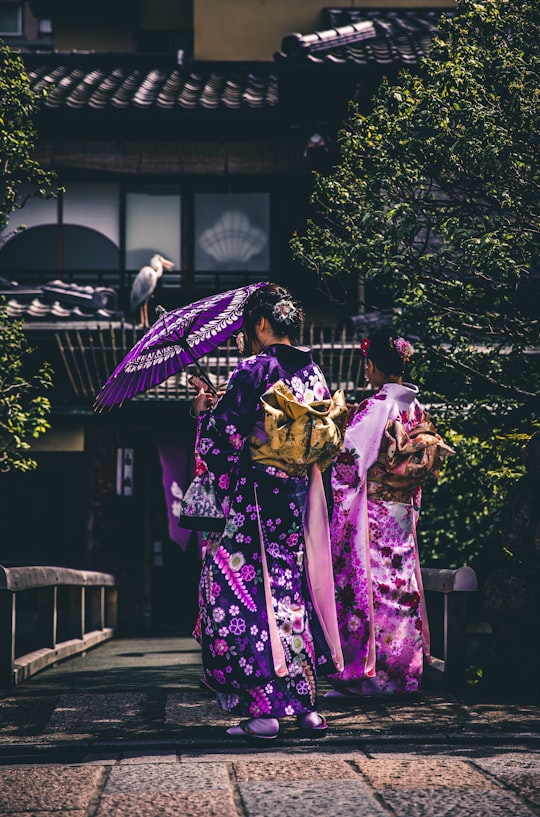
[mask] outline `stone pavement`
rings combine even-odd
[[[346,701],[320,698],[330,726],[327,736],[311,740],[299,736],[292,720],[284,721],[279,739],[262,745],[229,738],[223,730],[233,722],[198,687],[201,655],[192,638],[118,639],[33,677],[15,690],[0,692],[0,817],[173,817],[283,817],[302,812],[303,817],[424,817],[447,815],[451,817],[529,817],[540,814],[540,706],[534,700],[506,701],[478,693],[453,693],[427,688],[420,695],[387,700]]]

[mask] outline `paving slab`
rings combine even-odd
[[[0,811],[0,814],[8,813],[10,817],[51,817],[51,812],[52,811],[45,811],[34,809],[29,810],[31,811],[14,811],[4,812]],[[63,810],[52,812],[53,814],[57,814],[63,817],[87,817],[87,809],[81,810],[77,809],[75,810],[69,809]]]
[[[411,755],[392,755],[379,755],[374,758],[356,759],[355,764],[376,790],[381,791],[394,788],[402,792],[409,789],[432,789],[439,788],[481,790],[493,789],[495,783],[465,761],[446,758],[421,758]]]
[[[370,817],[388,817],[388,812],[377,800],[366,784],[359,780],[341,780],[337,783],[330,781],[304,781],[254,782],[240,783],[238,787],[245,811],[246,817],[280,817],[301,813],[303,817]],[[284,779],[286,776],[286,763],[283,769]]]
[[[516,796],[508,792],[494,789],[479,791],[447,787],[443,789],[409,789],[405,790],[385,789],[381,790],[381,797],[397,817],[535,817],[536,812],[532,810]]]
[[[98,765],[90,768],[80,767],[66,767],[54,766],[0,768],[0,815],[12,814],[18,812],[40,811],[57,812],[68,810],[82,810],[86,812],[90,802],[103,781],[104,769]]]
[[[201,672],[200,649],[192,638],[169,637],[141,639],[115,639],[34,676],[17,688],[0,696],[0,761],[18,751],[22,758],[32,746],[44,748],[48,745],[67,746],[70,742],[81,750],[85,745],[113,752],[117,748],[137,748],[140,739],[164,750],[174,748],[184,751],[197,748],[226,750],[231,742],[224,730],[237,720],[218,709],[212,697],[198,687]],[[453,692],[427,688],[418,694],[397,696],[393,698],[343,699],[324,698],[326,681],[321,679],[318,706],[326,715],[329,725],[328,733],[311,741],[301,740],[293,724],[285,720],[276,746],[291,748],[307,743],[319,746],[328,743],[343,747],[357,746],[372,752],[384,745],[427,745],[443,752],[448,745],[461,746],[505,741],[540,746],[540,705],[532,701],[504,701],[463,691]]]
[[[215,791],[189,791],[145,794],[103,795],[95,817],[180,817],[236,817],[240,817],[241,813],[237,808],[233,799],[231,792]]]
[[[540,810],[540,753],[519,752],[509,752],[503,755],[475,758],[473,761],[479,768],[494,776],[498,781],[514,791],[525,800]]]
[[[358,780],[358,774],[347,761],[332,759],[311,755],[301,758],[284,755],[280,759],[266,758],[256,761],[252,759],[233,762],[235,777],[238,782],[271,781],[284,781],[333,780],[337,781],[354,779]]]
[[[311,739],[300,736],[293,719],[284,719],[278,740],[261,745],[227,736],[224,729],[238,720],[219,710],[212,697],[199,688],[200,650],[192,639],[117,639],[35,676],[14,690],[0,692],[0,817],[183,817],[286,817],[301,812],[303,817],[484,817],[540,817],[540,704],[532,700],[508,700],[464,690],[450,691],[426,687],[419,695],[353,700],[324,698],[325,680],[321,681],[318,705],[329,720],[328,734]]]
[[[226,763],[192,763],[188,765],[164,763],[141,763],[137,764],[121,765],[113,767],[108,778],[104,791],[106,795],[121,793],[135,793],[168,792],[184,790],[207,790],[220,789],[227,790],[231,787]]]

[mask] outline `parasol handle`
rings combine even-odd
[[[186,351],[190,358],[192,363],[197,370],[198,375],[206,384],[213,395],[217,394],[217,390],[208,377],[194,356],[192,350],[184,336],[175,340],[170,333],[166,320],[167,312],[163,306],[158,305],[154,308],[156,312],[163,320],[166,332],[168,336],[174,344],[177,343]]]

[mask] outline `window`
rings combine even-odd
[[[102,270],[119,268],[119,225],[118,202],[119,193],[117,184],[78,184],[68,183],[63,198],[63,218],[64,268],[70,270]]]
[[[4,243],[0,248],[0,270],[10,270],[14,278],[18,271],[53,272],[57,273],[87,270],[92,273],[105,270],[118,271],[120,262],[119,245],[118,184],[78,184],[66,183],[65,192],[56,199],[29,198],[24,207],[14,212],[2,236]]]
[[[53,32],[52,23],[51,19],[39,19],[38,24],[38,33],[40,37],[47,37],[51,36]]]
[[[179,188],[156,186],[126,192],[126,269],[137,270],[148,264],[152,256],[157,253],[173,262],[176,270],[181,269],[181,201]]]
[[[262,193],[256,194],[200,194],[195,196],[195,271],[213,271],[266,272],[270,269],[269,236],[269,195]]]
[[[5,36],[21,36],[23,33],[23,3],[16,3],[0,2],[0,35]]]
[[[58,202],[54,199],[29,198],[23,208],[14,210],[0,240],[0,268],[2,276],[18,279],[18,270],[38,270],[49,271],[58,269],[57,246]]]
[[[0,236],[0,276],[22,282],[60,278],[90,285],[98,280],[114,286],[128,281],[157,254],[173,262],[174,270],[163,275],[162,288],[183,286],[200,289],[229,288],[266,277],[270,270],[270,195],[266,193],[198,193],[177,185],[149,184],[130,185],[108,182],[87,183],[62,181],[65,189],[56,199],[29,198],[23,208],[14,211],[6,228]]]

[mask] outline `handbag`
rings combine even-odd
[[[225,525],[225,517],[219,501],[216,495],[213,481],[209,472],[205,470],[204,472],[196,476],[186,490],[180,504],[179,527],[197,531],[223,532]]]

